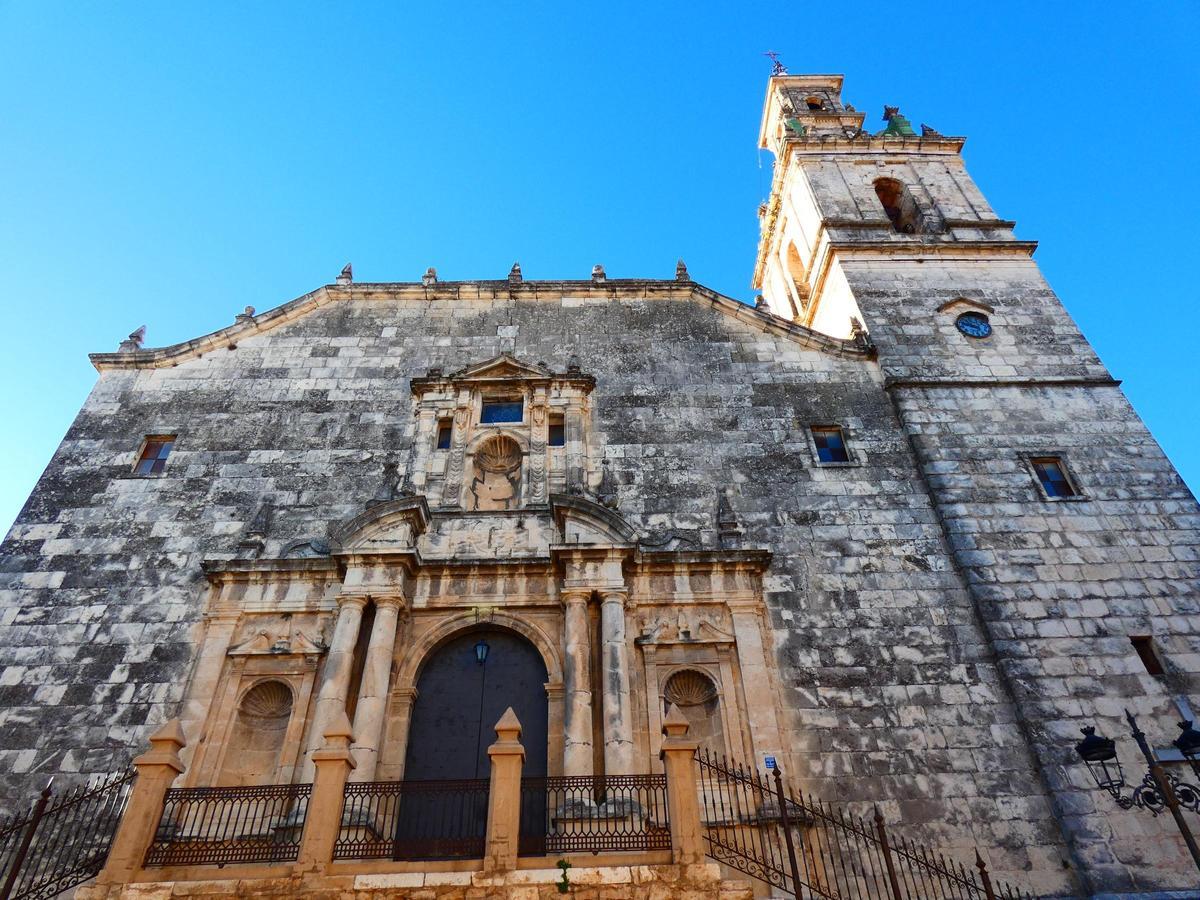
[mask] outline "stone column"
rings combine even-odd
[[[401,599],[393,596],[376,599],[374,622],[367,651],[357,702],[353,729],[356,739],[352,749],[357,764],[351,779],[357,781],[374,781],[383,731]]]
[[[625,609],[626,592],[609,590],[601,593],[601,642],[605,775],[634,774],[634,750],[630,693],[630,678],[626,634]]]
[[[143,860],[156,832],[163,813],[165,795],[174,780],[185,769],[178,753],[185,744],[184,734],[178,719],[172,719],[150,737],[151,749],[133,760],[137,775],[126,809],[119,824],[104,868],[98,878],[99,884],[127,884],[135,880],[135,873],[141,869]]]
[[[593,774],[591,673],[590,669],[591,653],[587,604],[591,593],[587,590],[565,590],[563,594],[564,612],[564,686],[565,698],[563,774],[569,776]]]
[[[521,801],[520,783],[525,753],[519,739],[521,726],[513,710],[510,706],[495,725],[497,741],[487,748],[491,764],[486,834],[484,870],[489,873],[516,870],[517,864]]]
[[[353,655],[367,598],[361,595],[345,595],[338,598],[338,613],[310,726],[302,770],[301,782],[312,782],[315,771],[312,755],[324,745],[324,733],[339,713],[345,714],[345,705],[351,674]]]

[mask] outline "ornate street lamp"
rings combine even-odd
[[[1126,709],[1126,716],[1133,736],[1146,761],[1149,770],[1129,796],[1122,793],[1125,782],[1114,741],[1096,734],[1093,726],[1083,727],[1084,738],[1075,747],[1077,753],[1087,766],[1097,786],[1107,791],[1122,809],[1141,808],[1156,816],[1165,808],[1170,812],[1187,846],[1196,866],[1200,871],[1200,850],[1182,813],[1182,807],[1200,813],[1200,789],[1165,771],[1155,756],[1132,714]],[[1197,761],[1200,757],[1200,733],[1193,729],[1190,721],[1180,722],[1181,734],[1174,744],[1198,772]]]
[[[1200,779],[1200,731],[1194,728],[1192,720],[1185,720],[1178,723],[1181,733],[1172,743],[1189,762],[1196,777]]]
[[[479,665],[483,665],[487,659],[490,647],[484,638],[481,638],[474,648],[476,660]]]

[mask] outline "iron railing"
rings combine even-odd
[[[665,775],[622,775],[607,776],[527,777],[521,781],[521,827],[518,853],[528,856],[567,852],[638,851],[671,848]]]
[[[52,800],[50,784],[28,809],[0,822],[0,899],[5,900],[44,900],[55,896],[97,875],[106,861],[112,840],[127,803],[136,775],[132,770],[92,780]]]
[[[483,858],[485,845],[489,786],[489,779],[423,780],[348,783],[345,788],[340,832],[334,848],[334,859],[389,858],[399,860]]]
[[[771,779],[722,757],[703,752],[697,754],[702,818],[709,857],[792,895],[835,900],[923,900],[927,898],[955,898],[959,900],[989,900],[1029,896],[1003,884],[993,883],[981,857],[976,853],[975,871],[907,840],[890,836],[877,808],[872,822],[796,792],[786,792],[778,768]]]
[[[204,865],[261,862],[289,862],[297,859],[312,784],[171,789],[167,791],[162,816],[145,860],[145,866]]]

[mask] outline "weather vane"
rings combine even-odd
[[[769,58],[772,62],[772,76],[787,75],[789,70],[780,62],[777,51],[766,51],[763,55]]]

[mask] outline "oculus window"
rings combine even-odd
[[[1030,460],[1032,468],[1046,497],[1052,499],[1058,499],[1075,497],[1079,494],[1068,475],[1062,459],[1058,457],[1035,457]]]
[[[837,426],[813,426],[811,431],[818,461],[822,463],[849,463],[850,459],[843,430]]]
[[[166,461],[173,447],[176,437],[172,435],[159,435],[155,436],[149,436],[145,439],[140,456],[133,469],[133,475],[154,475],[161,474],[164,470]]]
[[[521,423],[523,416],[523,402],[519,399],[514,400],[506,399],[502,400],[485,400],[482,405],[480,420],[481,424]]]

